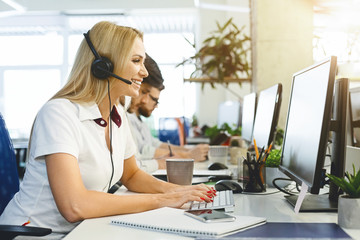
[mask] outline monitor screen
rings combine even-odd
[[[247,141],[251,143],[252,137],[253,127],[254,123],[256,107],[256,93],[254,92],[244,96],[243,101],[242,121],[242,138]]]
[[[305,182],[311,193],[319,193],[321,174],[324,163],[329,133],[335,74],[336,63],[336,59],[331,58],[321,62],[294,74],[292,84],[288,112],[282,151],[282,162],[280,168],[288,175],[298,183]]]
[[[218,109],[218,127],[220,127],[225,123],[226,123],[231,127],[239,127],[241,123],[241,105],[239,101],[225,101],[227,102],[220,103]]]
[[[253,139],[256,139],[257,147],[261,149],[262,147],[267,148],[271,144],[274,139],[278,120],[281,102],[282,86],[281,84],[276,84],[276,85],[261,91],[258,96],[258,100],[257,105],[253,130]]]

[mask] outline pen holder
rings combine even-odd
[[[265,192],[266,190],[266,186],[265,181],[266,179],[265,162],[258,162],[254,160],[249,161],[245,159],[244,158],[243,165],[243,187],[245,192]]]

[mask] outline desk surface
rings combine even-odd
[[[239,215],[244,215],[264,217],[266,218],[268,222],[312,222],[337,223],[337,213],[300,213],[296,214],[291,206],[285,201],[284,194],[273,189],[268,189],[268,193],[275,192],[274,194],[262,195],[235,194],[235,209],[234,214]],[[65,237],[64,240],[81,239],[85,239],[89,240],[94,239],[113,239],[121,237],[123,239],[192,239],[192,238],[180,236],[173,234],[169,234],[117,226],[109,224],[110,220],[114,217],[105,217],[103,218],[89,219],[84,221]],[[360,239],[360,229],[356,230],[344,229],[353,239]]]

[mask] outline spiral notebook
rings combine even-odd
[[[240,231],[260,225],[266,222],[265,218],[249,216],[236,216],[236,220],[232,222],[206,223],[197,220],[187,216],[184,214],[184,210],[165,207],[166,208],[162,208],[141,213],[123,215],[117,216],[111,220],[111,224],[154,231],[164,232],[193,237],[220,237],[235,233]]]

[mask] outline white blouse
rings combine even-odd
[[[98,107],[95,103],[84,105],[71,102],[65,99],[55,99],[46,103],[39,112],[34,124],[29,157],[24,178],[20,186],[20,190],[9,203],[0,218],[0,224],[9,224],[20,225],[29,220],[31,223],[27,226],[38,226],[51,228],[53,232],[52,237],[56,239],[71,231],[79,223],[69,223],[62,216],[57,208],[49,185],[44,156],[55,153],[68,153],[77,158],[83,182],[87,189],[98,191],[107,192],[112,171],[110,153],[106,144],[104,126],[100,126],[106,122],[101,120],[101,115]],[[135,154],[136,147],[133,140],[123,106],[117,106],[116,110],[120,116],[121,125],[119,127],[112,120],[112,138],[114,170],[114,174],[111,185],[115,184],[122,176],[124,160]],[[51,238],[47,235],[46,239]]]

